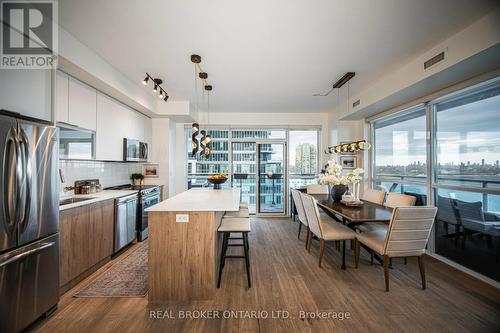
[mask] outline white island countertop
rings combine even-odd
[[[146,209],[147,212],[154,212],[191,211],[239,211],[240,192],[240,188],[233,188],[216,190],[209,188],[195,188],[183,192]]]

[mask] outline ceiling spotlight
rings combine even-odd
[[[199,78],[202,79],[206,79],[208,78],[208,74],[205,72],[200,72],[199,74]]]
[[[212,85],[205,85],[205,90],[207,91],[211,91],[212,89]]]
[[[167,101],[169,97],[167,94],[164,99],[164,101]]]
[[[159,85],[155,84],[153,89],[153,93],[154,91],[156,93],[158,90],[158,86]]]
[[[164,98],[165,95],[164,94],[163,90],[160,90],[159,98]]]
[[[143,85],[147,85],[147,84],[149,80],[149,76],[146,76],[146,77],[142,82]]]

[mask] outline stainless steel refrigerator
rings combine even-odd
[[[19,332],[41,316],[56,308],[59,298],[59,230],[58,183],[57,173],[58,167],[58,132],[57,128],[36,120],[1,110],[0,115],[0,332]]]

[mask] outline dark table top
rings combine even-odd
[[[392,208],[391,208],[365,201],[363,205],[355,207],[351,206],[347,206],[339,202],[334,202],[332,196],[328,194],[314,194],[312,195],[318,202],[318,206],[325,210],[341,216],[350,224],[361,224],[365,222],[374,222],[388,224],[390,221],[392,213]]]

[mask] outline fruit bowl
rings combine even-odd
[[[210,183],[214,185],[214,189],[221,189],[221,184],[222,184],[227,181],[228,177],[223,174],[218,174],[207,177],[207,179]]]

